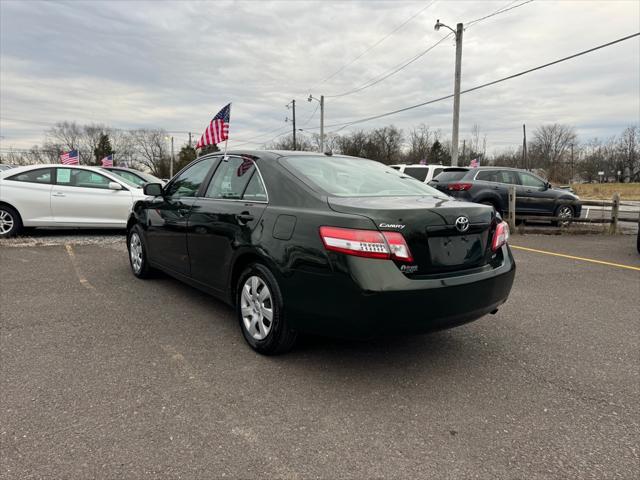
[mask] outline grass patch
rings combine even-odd
[[[601,184],[572,184],[571,186],[578,195],[583,199],[602,200],[610,200],[615,192],[619,193],[621,197],[621,200],[633,200],[640,201],[640,183],[605,183]]]

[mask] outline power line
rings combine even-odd
[[[506,6],[490,14],[468,22],[465,28],[469,28],[475,24],[479,22],[483,21],[492,17],[506,12],[517,8],[532,2],[535,0],[527,0],[517,5],[511,6],[516,0],[511,2]]]
[[[564,62],[619,43],[640,36],[640,32],[638,32],[598,46],[588,49],[566,57],[532,68],[489,82],[461,91],[461,94],[467,93],[491,86],[547,67]],[[452,98],[455,94],[450,94],[445,96],[393,111],[352,121],[327,125],[328,128],[334,127],[345,127],[389,116]],[[312,127],[313,130],[318,127]],[[341,128],[338,131],[343,129]]]
[[[349,95],[361,91],[377,84],[394,75],[410,65],[432,50],[446,39],[452,36],[454,33],[450,33],[441,38],[431,46],[419,53],[410,59],[399,64],[392,68],[392,70],[379,76],[369,80],[357,88],[339,94],[331,95],[325,95],[325,98],[335,98]]]
[[[411,16],[401,24],[366,49],[360,54],[346,64],[341,67],[333,73],[309,89],[310,91],[314,90],[317,86],[321,85],[333,78],[355,62],[395,33],[415,18],[424,11],[434,4],[436,0],[432,0],[430,3]]]
[[[408,59],[398,64],[388,71],[365,82],[360,86],[348,91],[339,94],[331,95],[325,95],[325,98],[335,98],[350,95],[361,91],[371,87],[383,81],[399,72],[413,63],[428,53],[445,40],[453,35],[453,31],[447,35],[441,38],[431,46]],[[490,14],[472,21],[470,23],[466,28],[499,14],[512,10],[534,1],[535,0],[528,0],[517,5],[511,6],[516,0],[511,2],[506,6]]]

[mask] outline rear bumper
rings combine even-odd
[[[382,335],[426,332],[454,327],[477,319],[495,310],[508,299],[515,275],[515,263],[508,247],[503,247],[503,260],[500,266],[470,274],[417,280],[408,279],[391,261],[344,257],[348,270],[327,275],[300,273],[293,275],[284,287],[286,315],[293,328],[306,332],[339,337],[368,338]]]

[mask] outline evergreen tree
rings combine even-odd
[[[108,134],[102,133],[101,132],[97,147],[94,150],[94,157],[95,155],[94,164],[97,165],[101,165],[101,160],[105,157],[114,153],[111,144]]]

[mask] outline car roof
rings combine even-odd
[[[429,168],[433,167],[440,168],[446,168],[446,166],[441,164],[392,164],[391,167],[397,166],[400,167],[423,168]]]
[[[328,158],[334,157],[347,158],[361,158],[352,156],[340,154],[330,154],[310,151],[276,150],[229,150],[225,153],[228,155],[243,155],[261,158],[265,157],[265,154],[276,157],[299,156],[325,156]],[[224,152],[219,151],[217,152],[213,152],[197,158],[203,158],[206,156],[216,156],[224,154]]]

